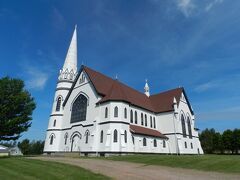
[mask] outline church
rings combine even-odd
[[[83,65],[77,71],[77,31],[75,26],[75,28],[63,67],[59,73],[53,104],[45,139],[44,154],[50,154],[76,152],[82,155],[87,155],[106,156],[114,154],[132,154],[137,153],[168,154],[204,154],[198,136],[198,130],[195,126],[194,112],[183,87],[181,87],[156,94],[150,96],[150,90],[147,80],[145,84],[144,91],[140,92],[132,88],[116,79],[111,78],[95,70]]]

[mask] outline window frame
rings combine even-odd
[[[114,109],[114,117],[117,118],[118,116],[118,106],[115,106]]]
[[[100,143],[103,143],[103,132],[104,134],[103,129],[100,134]]]
[[[138,122],[137,111],[135,111],[135,124],[139,123]]]
[[[118,132],[115,128],[113,135],[113,142],[116,143],[118,142]]]
[[[57,102],[55,111],[58,112],[61,110],[62,97],[60,96],[57,98]]]
[[[71,115],[70,124],[74,123],[78,123],[82,121],[86,121],[87,115],[88,98],[85,95],[81,94],[75,99],[75,100],[72,105],[71,111]]]
[[[143,146],[147,146],[147,141],[146,137],[143,137]]]
[[[106,107],[105,110],[105,118],[108,118],[108,107]]]

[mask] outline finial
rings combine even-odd
[[[118,75],[116,73],[115,79],[118,80]]]
[[[149,98],[150,95],[149,89],[150,91],[150,89],[148,85],[148,81],[149,80],[145,79],[146,82],[144,88],[145,93]]]
[[[75,29],[77,29],[77,24],[75,24]]]

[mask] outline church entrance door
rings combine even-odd
[[[72,141],[71,148],[71,152],[79,152],[80,150],[80,136],[77,134],[73,136]]]

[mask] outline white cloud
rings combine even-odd
[[[216,82],[212,82],[214,81],[210,82],[209,82],[198,85],[194,90],[197,92],[201,92],[206,91],[210,89],[215,88],[221,85]]]
[[[193,2],[193,0],[177,0],[177,5],[180,11],[187,17],[189,17],[193,11],[196,7],[196,6]]]
[[[240,74],[233,74],[235,75],[230,75],[223,78],[211,80],[211,81],[198,85],[194,88],[194,91],[199,93],[202,92],[207,91],[213,89],[217,89],[218,87],[218,93],[221,89],[221,91],[230,92],[228,91],[235,92],[233,91],[237,88],[233,88],[236,86],[236,82],[239,82],[240,80]]]
[[[36,68],[32,67],[29,66],[26,70],[27,76],[28,74],[27,78],[28,77],[26,81],[26,87],[30,89],[38,89],[40,90],[44,88],[49,77],[47,73],[41,71]]]
[[[211,10],[213,6],[219,3],[222,3],[224,1],[222,0],[215,0],[213,1],[212,1],[206,5],[205,10],[206,12],[207,10],[207,12]]]

